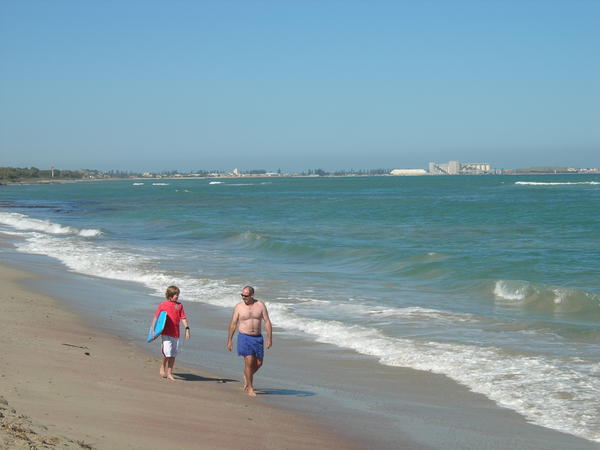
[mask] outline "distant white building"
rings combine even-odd
[[[434,175],[480,175],[493,173],[491,165],[487,163],[462,163],[458,161],[449,161],[448,164],[431,162],[429,164],[429,174]]]
[[[427,175],[427,171],[423,169],[395,169],[390,172],[390,175],[399,176],[420,176]]]
[[[232,171],[232,175],[237,176],[238,176],[238,177],[242,175],[239,169],[237,168],[236,168]]]
[[[460,172],[461,165],[459,161],[449,161],[448,164],[448,173],[451,175],[458,175]]]
[[[483,173],[491,173],[492,171],[491,165],[487,163],[466,163],[461,166],[461,171],[465,173],[476,173],[474,174]]]

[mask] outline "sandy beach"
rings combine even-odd
[[[230,448],[365,448],[360,443],[347,441],[324,427],[297,415],[272,407],[259,399],[250,399],[241,392],[239,381],[176,366],[175,373],[179,379],[175,382],[164,380],[158,374],[159,360],[124,340],[100,332],[72,313],[60,307],[55,299],[25,290],[18,282],[35,275],[0,265],[0,276],[3,288],[0,294],[2,309],[0,332],[5,345],[0,380],[2,395],[0,399],[0,447],[5,448],[97,448],[101,449]]]

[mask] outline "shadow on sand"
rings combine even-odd
[[[317,395],[313,392],[288,389],[256,389],[256,393],[259,395],[269,395],[288,396],[307,397]]]
[[[189,381],[217,382],[222,383],[234,382],[238,382],[238,380],[223,378],[219,378],[205,377],[194,374],[188,373],[174,373],[173,375],[177,378],[182,380]]]
[[[317,395],[313,392],[289,389],[256,389],[256,393],[259,395],[290,396],[303,397],[307,397]],[[178,379],[186,381],[194,381],[211,382],[226,383],[233,382],[240,383],[239,380],[224,378],[205,377],[190,373],[174,373],[173,375]]]

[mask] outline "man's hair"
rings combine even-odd
[[[174,286],[169,286],[166,290],[166,291],[165,295],[167,299],[170,299],[176,295],[178,295],[180,294],[180,290],[178,287]]]
[[[248,285],[246,286],[242,289],[242,291],[247,289],[249,290],[251,295],[254,295],[254,288],[251,286]]]

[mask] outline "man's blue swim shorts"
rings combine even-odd
[[[242,333],[238,333],[237,346],[237,352],[239,356],[244,356],[255,355],[259,359],[263,359],[264,355],[264,350],[263,339],[262,335],[255,336],[251,335],[247,335]]]

